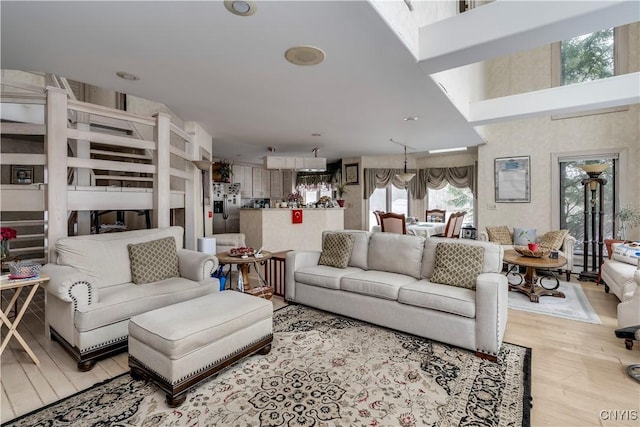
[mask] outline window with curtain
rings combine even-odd
[[[452,212],[466,211],[464,223],[474,223],[474,203],[473,194],[470,188],[457,188],[447,183],[444,188],[438,189],[428,188],[428,195],[424,205],[429,209],[439,209],[447,211],[447,218]]]
[[[398,188],[392,184],[390,184],[383,188],[376,188],[369,198],[369,229],[371,230],[377,223],[373,212],[379,210],[387,212],[391,212],[409,215],[407,192],[404,188]]]

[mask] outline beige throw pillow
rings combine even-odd
[[[568,233],[568,229],[562,229],[564,230],[552,231],[548,232],[544,234],[539,243],[541,247],[548,248],[554,250],[559,250],[562,246],[565,238]]]
[[[436,255],[434,271],[430,280],[431,282],[471,289],[475,290],[477,277],[482,271],[484,252],[484,248],[477,246],[473,246],[462,243],[438,243],[436,250]]]
[[[355,236],[348,233],[328,233],[325,236],[321,255],[318,264],[339,268],[346,268],[352,253],[355,240]]]
[[[168,237],[138,244],[128,244],[129,256],[132,280],[136,284],[141,284],[150,283],[173,277],[180,277],[179,271],[176,244],[174,237]]]
[[[495,226],[491,227],[486,227],[487,232],[489,241],[497,243],[503,245],[509,245],[513,244],[511,232],[507,226]]]

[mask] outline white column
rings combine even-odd
[[[91,222],[90,211],[78,211],[77,218],[78,235],[87,235],[91,233]],[[91,184],[90,178],[91,170],[87,168],[76,168],[75,173],[75,184],[81,186],[90,186]],[[77,140],[75,153],[76,157],[88,159],[90,158],[90,141],[86,140]],[[78,112],[77,129],[80,131],[90,131],[89,114]]]
[[[67,94],[65,90],[47,86],[47,101],[45,121],[46,127],[45,147],[46,159],[45,172],[46,192],[46,206],[48,221],[46,237],[46,245],[48,252],[48,262],[55,262],[56,258],[55,247],[55,242],[62,237],[67,237],[68,192],[67,185]]]
[[[165,113],[157,113],[152,117],[156,117],[156,125],[154,129],[154,139],[156,142],[156,148],[153,158],[156,169],[154,176],[154,187],[153,218],[154,226],[162,228],[170,226],[170,116]]]
[[[200,228],[202,223],[201,212],[202,195],[201,183],[202,179],[200,170],[195,167],[192,163],[186,165],[187,171],[191,170],[191,179],[185,182],[185,249],[196,250],[197,237],[202,236]],[[192,160],[199,160],[199,146],[197,142],[195,122],[185,122],[184,127],[185,131],[192,137],[185,150]]]

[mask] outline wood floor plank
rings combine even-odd
[[[15,418],[15,413],[10,403],[6,393],[3,385],[0,389],[1,391],[1,395],[0,400],[1,404],[0,409],[0,422],[4,423],[9,420]]]

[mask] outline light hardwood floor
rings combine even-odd
[[[533,399],[532,426],[640,426],[638,418],[632,420],[624,410],[634,411],[640,417],[640,385],[625,374],[626,365],[640,362],[640,344],[636,343],[632,351],[625,350],[622,340],[616,338],[613,331],[617,328],[616,312],[617,298],[613,295],[604,293],[602,286],[597,287],[592,283],[583,283],[582,287],[604,325],[596,325],[518,311],[510,310],[505,341],[533,348],[532,391]],[[82,373],[77,371],[75,363],[58,344],[45,339],[43,328],[43,294],[39,291],[19,329],[41,362],[40,366],[35,366],[13,338],[1,358],[0,373],[2,387],[1,404],[1,420],[4,422],[84,389],[128,370],[126,353],[100,361],[91,372]],[[276,297],[273,302],[276,307],[284,305],[283,301]],[[601,411],[610,411],[608,420],[601,418]],[[617,410],[618,420],[612,419]],[[7,295],[2,295],[6,305]],[[623,420],[621,414],[627,414]]]

